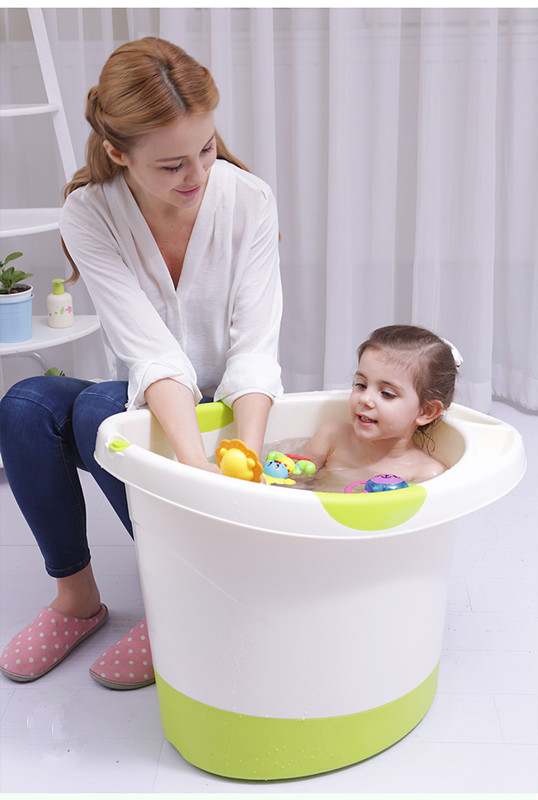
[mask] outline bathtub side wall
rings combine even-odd
[[[356,713],[389,703],[413,690],[431,674],[440,658],[452,544],[451,525],[394,538],[331,540],[283,537],[201,515],[130,490],[129,496],[155,668],[166,682],[191,699],[228,711],[264,717],[316,718]]]

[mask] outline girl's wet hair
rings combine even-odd
[[[454,398],[458,370],[452,350],[449,344],[431,331],[420,327],[407,325],[392,325],[376,329],[358,348],[358,359],[368,349],[382,351],[406,365],[410,371],[412,381],[422,409],[435,400],[441,401],[444,409],[448,409]],[[440,418],[417,429],[422,436],[427,449],[431,450],[433,443],[431,436],[433,428]]]

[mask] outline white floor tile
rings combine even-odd
[[[31,695],[24,686],[16,690],[2,719],[2,735],[11,738],[17,737],[29,743],[95,738],[102,739],[155,739],[164,738],[157,701],[155,684],[137,692],[111,692],[93,681],[88,674],[77,686],[66,686],[61,683],[45,683],[45,679],[37,683]]]
[[[484,651],[444,650],[441,657],[439,677],[439,691],[455,693],[476,693],[509,694],[514,687],[522,694],[532,694],[537,692],[538,673],[536,653],[508,651],[504,652]]]
[[[526,533],[524,542],[506,536],[501,544],[497,543],[494,549],[491,541],[475,541],[471,534],[464,547],[456,545],[453,562],[453,574],[471,578],[475,577],[482,578],[497,577],[522,579],[535,577],[536,571],[536,558],[537,552],[536,545],[531,542],[528,547],[526,541]]]
[[[15,690],[13,683],[13,688],[6,687],[2,686],[0,688],[0,720],[3,719],[4,714],[10,702],[13,697]]]
[[[466,583],[465,578],[453,576],[449,578],[448,586],[447,607],[447,613],[461,613],[471,611],[471,605]]]
[[[152,793],[158,760],[162,744],[161,739],[147,739],[81,738],[75,737],[45,742],[39,741],[23,744],[19,738],[3,738],[0,756],[0,792],[5,793],[91,793]]]
[[[406,739],[387,751],[359,766],[363,768],[359,774],[357,767],[355,791],[413,793],[439,792],[446,793],[504,793],[535,792],[537,787],[536,768],[537,748],[532,746],[491,743],[417,743]]]
[[[431,707],[421,722],[409,735],[410,741],[444,743],[503,743],[503,736],[493,696],[488,694],[463,694],[438,692]]]
[[[516,578],[499,576],[494,578],[467,578],[465,581],[471,605],[471,610],[476,613],[511,613],[536,614],[538,610],[538,589],[536,577]]]
[[[513,744],[538,744],[538,705],[536,695],[511,694],[509,695],[495,695],[494,699],[503,733],[505,742]]]
[[[536,650],[536,623],[536,616],[531,614],[517,613],[456,613],[449,611],[447,615],[444,640],[444,648],[450,650],[470,650],[503,651],[507,649],[517,651]]]

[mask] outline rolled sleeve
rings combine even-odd
[[[128,383],[128,397],[127,410],[142,408],[146,406],[145,392],[150,385],[160,380],[171,379],[189,387],[193,393],[195,404],[201,400],[202,395],[196,384],[196,376],[192,368],[181,371],[174,369],[173,364],[177,359],[176,354],[172,353],[164,356],[162,360],[154,360],[140,361],[133,365],[129,372]]]
[[[266,394],[273,399],[282,395],[281,370],[278,360],[278,344],[283,302],[279,264],[278,241],[278,221],[274,196],[269,192],[263,193],[258,225],[245,258],[245,266],[233,297],[233,307],[230,334],[230,345],[226,357],[226,367],[215,397],[231,406],[238,397],[253,392]]]

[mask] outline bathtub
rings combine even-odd
[[[148,410],[125,412],[108,418],[99,429],[95,455],[101,466],[126,484],[153,657],[164,734],[186,760],[206,771],[228,777],[253,780],[285,779],[324,772],[366,759],[400,740],[422,719],[434,699],[442,644],[455,521],[502,497],[516,485],[526,469],[521,435],[507,423],[454,404],[437,430],[435,455],[451,468],[431,481],[395,491],[366,494],[333,494],[278,488],[207,473],[178,463],[159,425]],[[271,409],[265,441],[308,436],[326,419],[348,419],[348,390],[288,394]],[[221,439],[236,436],[232,412],[221,403],[198,406],[197,413],[207,453],[212,455]]]

